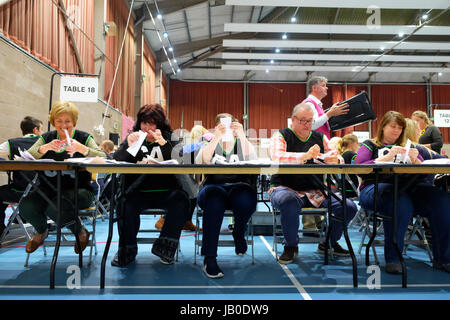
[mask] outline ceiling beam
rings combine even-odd
[[[378,61],[412,62],[450,62],[450,56],[443,56],[435,55],[431,56],[415,55],[392,55],[370,54],[366,55],[358,54],[353,55],[349,54],[287,54],[265,53],[247,53],[225,52],[221,54],[223,59],[240,59],[263,60],[270,60],[272,59],[276,61],[282,60],[303,61],[312,61],[316,60],[321,61],[370,61],[379,58]]]
[[[440,67],[391,67],[393,66],[385,67],[365,67],[356,65],[352,66],[303,66],[295,65],[297,66],[289,65],[246,65],[248,64],[239,65],[223,64],[221,68],[223,70],[238,70],[242,71],[246,70],[261,71],[292,71],[296,72],[301,71],[307,72],[308,71],[331,72],[359,72],[363,69],[364,72],[373,72],[406,73],[418,73],[441,72],[450,73],[450,68]]]
[[[418,26],[416,25],[383,25],[376,28],[369,28],[365,25],[346,25],[324,24],[280,24],[268,23],[264,24],[260,23],[224,23],[224,32],[239,32],[242,30],[246,30],[246,32],[282,33],[315,33],[322,34],[326,33],[331,34],[376,34],[374,35],[384,34],[395,35],[401,32],[405,35],[413,33]],[[425,26],[413,34],[418,35],[450,35],[450,26]]]
[[[378,50],[382,49],[387,50],[394,46],[398,49],[411,50],[429,50],[433,51],[440,50],[450,50],[450,42],[404,42],[400,43],[397,41],[349,41],[327,40],[280,40],[276,39],[262,40],[249,39],[245,40],[233,39],[223,39],[223,47],[260,48],[318,48],[351,49],[371,49]]]
[[[446,9],[449,5],[448,0],[431,0],[427,1],[419,0],[397,1],[387,0],[342,0],[338,1],[334,0],[323,0],[319,1],[315,0],[282,0],[284,1],[276,0],[226,0],[224,5],[229,5],[250,6],[255,5],[281,7],[295,7],[299,6],[304,7],[333,8],[362,8],[366,9],[374,5],[380,8],[387,9]]]
[[[176,0],[168,0],[164,1],[158,1],[158,7],[161,14],[166,15],[176,13],[180,11],[185,10],[198,5],[208,2],[208,0],[186,0],[182,1]],[[149,7],[152,10],[152,14],[157,12],[156,8],[153,1],[145,0],[147,1],[135,1],[138,2],[147,2]],[[225,5],[225,0],[216,0],[216,5]]]
[[[216,48],[218,52],[223,51],[222,42],[226,39],[248,39],[253,37],[258,33],[246,32],[242,32],[234,34],[221,36],[213,38],[194,41],[187,43],[176,44],[172,45],[173,51],[177,57],[183,56],[202,49],[213,46],[220,46],[222,49]],[[260,21],[262,23],[268,23],[276,19],[285,12],[289,8],[275,8]],[[165,59],[165,54],[162,49],[156,53],[156,57],[158,62],[163,62]]]

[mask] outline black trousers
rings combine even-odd
[[[4,186],[0,186],[0,225],[4,227],[4,221],[6,216],[5,211],[9,205],[4,203],[4,201],[13,202],[18,202],[22,196],[23,193],[15,191],[8,185],[2,185]]]
[[[190,202],[186,193],[181,190],[172,190],[168,191],[144,192],[135,191],[126,196],[122,217],[118,222],[119,242],[119,247],[133,246],[137,246],[137,236],[140,226],[140,213],[145,209],[163,209],[167,210],[163,227],[160,233],[160,238],[164,237],[175,240],[179,240],[181,233],[183,227],[190,214]]]

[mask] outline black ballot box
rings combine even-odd
[[[328,121],[330,126],[331,130],[338,130],[353,126],[372,120],[376,120],[376,116],[373,109],[369,98],[366,92],[364,90],[358,94],[342,102],[343,103],[349,103],[349,112],[346,114],[333,117]]]

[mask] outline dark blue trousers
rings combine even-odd
[[[434,260],[441,264],[445,264],[450,263],[450,195],[437,187],[424,183],[419,183],[412,186],[398,196],[397,213],[397,243],[401,252],[403,248],[405,235],[410,221],[414,213],[429,219],[432,239],[432,249]],[[383,215],[392,217],[393,213],[393,185],[388,183],[379,183],[378,190],[378,199],[377,208]],[[393,240],[393,225],[390,219],[383,220],[385,242],[384,249],[385,259],[387,263],[400,263],[394,247]],[[369,210],[373,210],[374,206],[374,185],[368,185],[360,192],[360,203],[362,208]]]
[[[299,241],[298,232],[300,223],[299,220],[299,214],[304,206],[310,207],[312,206],[306,196],[301,198],[294,190],[286,187],[280,186],[273,191],[270,197],[271,203],[274,208],[280,211],[281,221],[285,244],[288,246],[297,246]],[[330,236],[330,240],[332,247],[341,238],[343,231],[343,224],[339,221],[330,218],[331,233]],[[340,202],[331,196],[331,207],[332,215],[343,218],[343,208]],[[347,219],[346,224],[354,217],[357,211],[357,207],[351,200],[347,199]],[[320,206],[325,209],[328,205],[328,201],[324,200]]]
[[[243,235],[247,228],[247,224],[252,214],[256,211],[257,197],[256,191],[249,185],[245,183],[216,185],[215,184],[207,185],[198,193],[198,204],[203,211],[203,233],[201,253],[204,256],[213,257],[217,257],[217,251],[219,235],[224,215],[225,210],[230,209],[233,211],[234,219],[234,232],[239,235]]]

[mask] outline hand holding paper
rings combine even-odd
[[[138,139],[132,143],[132,145],[128,147],[127,152],[128,152],[134,157],[135,157],[141,146],[143,142],[147,135],[147,133],[140,130],[139,129],[138,135]]]
[[[228,142],[233,141],[234,137],[233,138],[233,133],[230,127],[231,125],[231,117],[223,117],[225,118],[220,118],[220,122],[226,127],[226,131],[224,135],[222,137],[222,141],[224,142]]]

